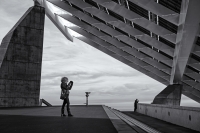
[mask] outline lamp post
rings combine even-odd
[[[88,106],[88,100],[89,94],[92,92],[85,92],[86,94],[86,106]]]

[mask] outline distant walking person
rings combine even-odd
[[[69,96],[69,92],[70,94],[69,89],[70,91],[73,85],[73,81],[70,81],[68,85],[67,82],[68,84],[68,78],[67,77],[63,77],[61,80],[61,86],[60,84],[61,88],[61,94],[60,99],[64,100],[63,101],[63,104],[61,110],[61,116],[67,116],[64,114],[64,110],[65,104],[67,104],[67,108],[68,116],[73,116],[70,111],[69,104],[70,106]]]
[[[134,111],[135,113],[137,109],[137,105],[139,101],[140,100],[136,99],[134,105]]]

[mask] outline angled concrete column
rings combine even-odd
[[[39,104],[40,85],[41,75],[42,52],[43,50],[43,41],[44,25],[45,9],[42,7],[36,5],[28,9],[28,10],[21,18],[11,30],[4,38],[0,46],[0,107],[21,106],[38,106]]]
[[[172,84],[174,85],[169,85],[155,97],[152,104],[156,104],[171,105],[180,105],[182,90],[182,85],[178,84]]]
[[[200,7],[199,9],[200,1],[198,0],[184,0],[182,3],[182,5],[179,23],[180,24],[178,30],[176,41],[177,43],[175,49],[173,62],[172,69],[171,73],[170,84],[180,84],[183,78],[183,75],[187,65],[188,65],[188,62],[195,45],[195,43],[197,40],[197,38],[199,35],[200,30],[199,25],[200,21],[200,17],[195,17],[197,16],[193,14],[197,14],[195,13],[200,12]]]

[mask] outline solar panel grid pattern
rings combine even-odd
[[[173,35],[176,39],[176,35],[178,31],[178,22],[175,22],[172,18],[177,18],[176,16],[180,13],[181,5],[181,0],[170,1],[160,0],[156,3],[158,1],[143,0],[151,2],[150,8],[152,8],[155,3],[158,8],[164,7],[167,13],[173,13],[167,15],[172,15],[171,18],[167,17],[160,15],[158,10],[162,9],[153,10],[149,9],[148,5],[146,5],[140,1],[136,0],[119,1],[117,0],[106,0],[102,1],[98,0],[85,0],[81,1],[73,0],[64,0],[71,6],[77,10],[75,14],[72,13],[77,20],[73,21],[78,23],[80,28],[73,28],[71,29],[86,37],[79,37],[79,39],[84,41],[93,46],[99,45],[97,49],[99,49],[120,61],[138,70],[164,84],[169,84],[170,77],[171,75],[171,71],[173,68],[172,64],[174,59],[174,53],[176,46],[177,42],[173,39]],[[190,62],[193,62],[187,64],[187,72],[184,73],[183,82],[184,85],[194,88],[198,88],[199,79],[200,65],[196,64],[200,61],[198,51],[199,45],[199,39],[197,39],[197,44],[195,47],[197,50],[191,53]],[[190,89],[186,89],[183,93],[187,96],[192,97],[193,93],[187,91]],[[123,46],[121,47],[115,44],[113,39],[114,39]],[[77,12],[81,12],[84,14],[89,16],[82,16]],[[133,13],[132,18],[126,14]],[[94,32],[93,28],[99,31],[98,32]],[[174,7],[170,6],[174,3]],[[78,22],[79,20],[82,24]],[[94,18],[96,22],[93,20]]]
[[[146,33],[150,35],[150,31],[149,31],[144,28],[137,25],[135,26],[134,24],[135,27]],[[120,30],[121,29],[115,28],[115,30],[116,30],[126,35],[127,35],[127,33]],[[153,48],[154,51],[159,51],[155,48]],[[152,57],[145,53],[142,54],[144,54],[152,58]],[[117,18],[116,16],[118,15],[113,15],[112,13],[112,16],[115,16]],[[148,45],[148,47],[152,48],[151,47],[151,46],[147,44]],[[143,41],[140,41],[139,39],[137,40],[141,42]],[[142,42],[144,43],[142,44],[146,44],[146,43]],[[155,58],[155,60],[156,60],[156,59]],[[158,60],[157,59],[157,61],[158,61]]]

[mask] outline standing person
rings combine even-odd
[[[64,94],[63,103],[61,110],[61,116],[67,116],[64,114],[64,110],[65,104],[67,104],[67,108],[68,116],[73,116],[70,111],[69,104],[70,106],[69,96],[69,92],[70,94],[69,89],[70,91],[73,85],[73,81],[70,81],[68,85],[67,82],[68,84],[68,78],[67,77],[63,77],[61,80],[61,86],[60,84],[61,88],[61,93],[63,93]]]
[[[136,99],[134,105],[134,111],[135,113],[137,109],[137,105],[139,101],[140,100]]]

